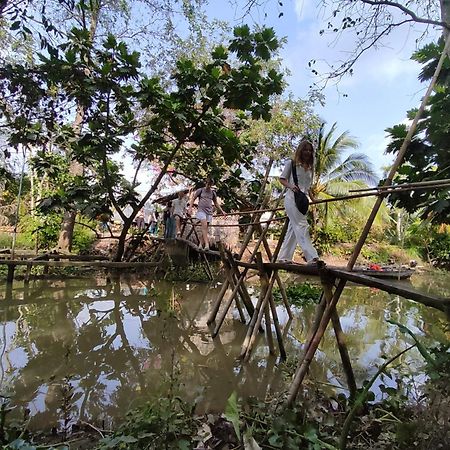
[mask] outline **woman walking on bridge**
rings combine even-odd
[[[206,178],[205,187],[196,190],[192,196],[188,210],[188,215],[191,215],[195,198],[199,198],[196,217],[201,223],[200,246],[203,246],[205,250],[209,250],[208,225],[212,221],[213,205],[216,207],[220,214],[225,214],[218,202],[216,192],[212,188],[212,179]]]
[[[278,259],[281,262],[292,262],[293,255],[297,244],[302,248],[304,256],[308,264],[315,264],[319,260],[317,251],[312,244],[309,233],[309,226],[306,217],[306,210],[300,211],[296,204],[294,192],[302,192],[306,195],[308,194],[311,186],[313,177],[314,155],[314,151],[312,143],[306,140],[301,141],[295,153],[294,158],[287,162],[280,177],[281,184],[287,188],[285,199],[285,208],[289,221],[287,232],[283,243],[281,247]]]

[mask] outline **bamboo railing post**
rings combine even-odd
[[[341,279],[334,293],[331,301],[326,307],[320,324],[307,349],[299,363],[289,393],[287,401],[287,406],[292,405],[297,395],[299,389],[320,342],[323,336],[338,301],[346,284],[345,280]],[[393,164],[384,184],[384,188],[390,186],[394,176],[402,162],[407,149],[417,126],[418,122],[424,111],[429,98],[436,82],[446,56],[446,52],[450,47],[450,33],[447,37],[444,49],[442,53],[430,84],[405,138],[394,163]],[[352,269],[364,244],[385,195],[377,196],[375,204],[347,265],[348,270]]]

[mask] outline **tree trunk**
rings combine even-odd
[[[58,241],[58,249],[65,252],[69,252],[72,250],[73,234],[77,211],[66,211],[64,214],[63,219],[61,224],[61,228]],[[69,173],[74,176],[78,176],[83,174],[83,169],[82,165],[76,162],[72,161],[69,168]]]
[[[118,245],[114,259],[114,261],[120,262],[122,259],[125,249],[125,243],[128,231],[132,224],[134,219],[134,216],[130,216],[123,224],[123,228],[122,228],[120,236],[119,235]]]
[[[450,0],[440,0],[441,14],[441,20],[447,24],[450,28]],[[446,39],[450,32],[449,28],[444,28],[443,30],[443,34],[444,42]],[[450,48],[448,49],[447,50],[447,56],[450,60]]]
[[[77,213],[76,211],[65,211],[62,222],[58,242],[58,249],[64,251],[70,252],[72,248],[73,236],[74,227]],[[97,29],[99,14],[99,9],[100,5],[91,3],[91,12],[89,32],[91,41],[93,40]],[[80,134],[81,128],[85,113],[83,106],[77,104],[77,113],[74,122],[72,126],[76,136]],[[69,169],[70,175],[77,176],[83,175],[84,170],[82,165],[75,161],[71,161]]]
[[[35,194],[36,196],[35,189],[35,170],[31,169],[29,174],[30,184],[30,214],[33,218],[35,215]]]

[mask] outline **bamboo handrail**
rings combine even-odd
[[[385,186],[377,186],[372,188],[356,189],[349,190],[349,192],[363,192],[367,191],[378,190],[391,189],[401,187],[420,187],[429,185],[433,185],[450,184],[450,179],[444,179],[440,180],[434,180],[418,182],[408,183],[404,183],[395,185]]]
[[[371,196],[386,196],[392,193],[413,191],[414,190],[419,190],[415,186],[408,187],[402,187],[401,185],[391,186],[393,185],[382,188],[376,188],[370,189],[376,192],[362,192],[364,193],[322,199],[311,200],[309,205],[313,205],[337,201],[348,200]],[[246,211],[238,211],[222,214],[215,215],[212,217],[220,217],[238,215],[245,215],[252,214],[256,212],[260,213],[276,211],[280,211],[284,209],[283,207],[276,208]],[[421,189],[429,189],[450,187],[450,180],[443,180],[446,182],[430,185],[421,186]]]

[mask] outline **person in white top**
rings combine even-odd
[[[295,202],[294,191],[300,190],[308,195],[312,182],[313,175],[314,153],[313,145],[308,140],[303,140],[299,145],[292,160],[288,160],[280,177],[281,184],[287,188],[285,199],[285,208],[289,221],[288,229],[277,260],[284,262],[292,262],[293,255],[297,244],[302,248],[304,256],[308,264],[315,264],[319,260],[317,251],[312,244],[309,233],[309,226],[306,217],[298,209]],[[298,187],[294,183],[292,172],[292,164],[295,163],[298,182]]]
[[[177,198],[172,201],[173,213],[175,217],[176,223],[176,237],[180,237],[181,231],[181,221],[185,216],[185,210],[187,206],[187,199],[185,191],[179,191]]]

